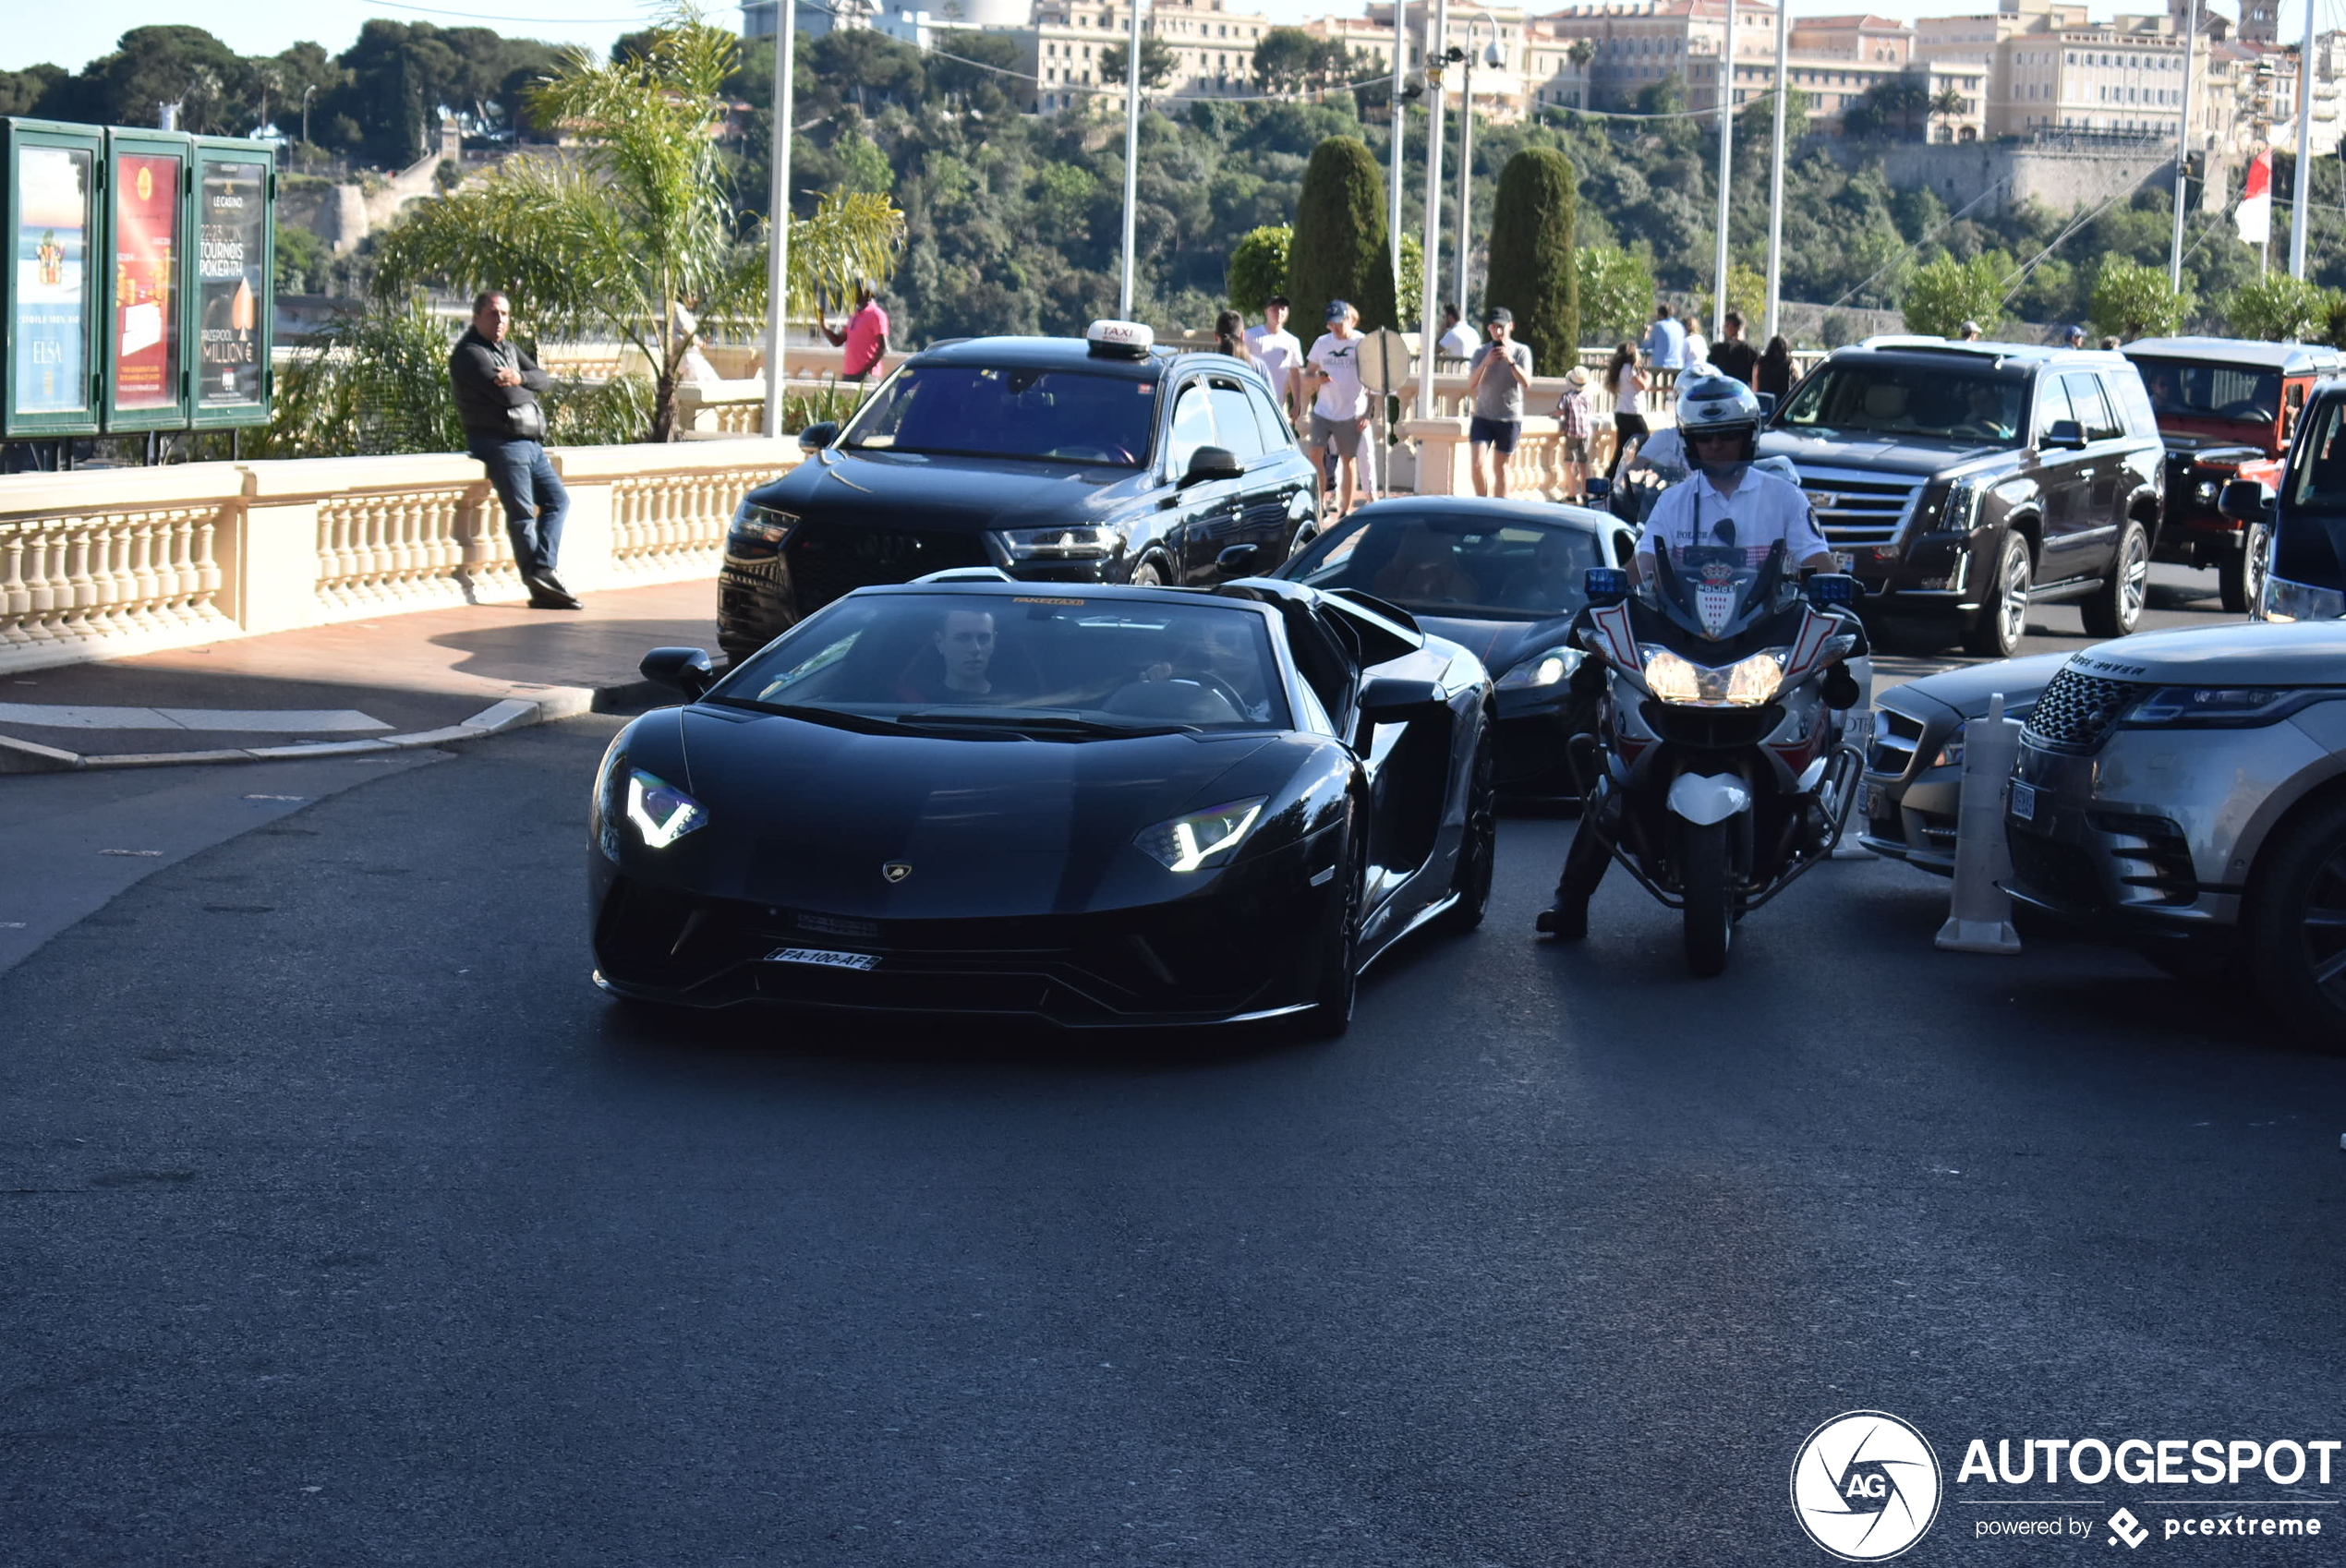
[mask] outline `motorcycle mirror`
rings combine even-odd
[[[1584,594],[1590,607],[1607,608],[1626,601],[1629,592],[1628,575],[1625,569],[1614,567],[1590,567],[1584,572]]]

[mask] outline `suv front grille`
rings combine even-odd
[[[2065,667],[2048,684],[2028,718],[2025,731],[2028,737],[2050,746],[2083,753],[2098,749],[2118,721],[2146,689],[2144,684],[2082,675]]]
[[[975,532],[893,530],[852,524],[807,524],[795,530],[785,548],[797,613],[803,617],[854,589],[874,585],[902,583],[943,569],[992,564],[981,536]]]
[[[1796,463],[1802,485],[1829,543],[1837,548],[1886,546],[1894,543],[1925,483],[1924,478]]]

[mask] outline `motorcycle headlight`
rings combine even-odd
[[[2123,721],[2126,727],[2250,728],[2272,723],[2313,701],[2340,694],[2335,689],[2309,688],[2167,686],[2155,689],[2135,704]]]
[[[999,530],[994,536],[1010,561],[1092,561],[1107,559],[1115,553],[1119,542],[1116,529],[1100,526],[1055,526],[1039,528]]]
[[[1756,653],[1725,668],[1699,666],[1665,648],[1649,644],[1641,647],[1644,682],[1657,699],[1675,706],[1755,707],[1772,701],[1782,683],[1784,659],[1788,651],[1781,648]]]
[[[690,796],[646,770],[634,769],[628,775],[626,815],[639,832],[647,848],[662,849],[687,834],[707,825],[710,817],[706,808]]]
[[[2257,610],[2257,618],[2271,622],[2346,619],[2346,593],[2268,575]]]
[[[1558,646],[1547,650],[1534,657],[1522,660],[1504,673],[1495,683],[1498,690],[1530,689],[1551,687],[1566,680],[1578,669],[1584,657],[1578,649]]]
[[[738,508],[728,532],[727,553],[740,559],[762,559],[776,556],[800,521],[799,515],[744,501]]]
[[[1152,826],[1136,837],[1135,844],[1172,872],[1186,873],[1202,868],[1209,859],[1234,851],[1255,824],[1267,798],[1256,797],[1191,813]]]

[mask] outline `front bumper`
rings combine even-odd
[[[995,1017],[1035,1020],[1068,1028],[1226,1023],[1283,1014],[1308,1006],[1316,979],[1317,947],[1336,894],[1335,879],[1311,887],[1300,856],[1282,851],[1259,874],[1227,874],[1202,892],[1159,904],[1106,912],[942,920],[872,920],[706,897],[656,887],[617,873],[600,878],[592,934],[599,984],[623,996],[711,1009],[759,1002],[835,1011]],[[873,960],[867,970],[776,959],[787,948],[852,954]]]
[[[1867,810],[1857,827],[1858,842],[1877,855],[1901,860],[1922,870],[1947,876],[1953,876],[1963,770],[1954,766],[1926,769],[1912,778],[1869,771],[1863,775]]]
[[[1502,793],[1524,797],[1570,798],[1578,793],[1566,750],[1571,736],[1592,728],[1593,702],[1575,697],[1566,682],[1551,688],[1512,689],[1499,691],[1496,734],[1496,783]]]

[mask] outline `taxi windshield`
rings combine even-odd
[[[1155,411],[1155,380],[1041,367],[908,366],[881,388],[853,417],[836,444],[846,450],[938,456],[1002,458],[1138,468],[1148,458]]]
[[[903,592],[859,596],[841,600],[748,659],[712,693],[709,700],[818,718],[828,715],[915,729],[979,729],[1075,737],[1167,730],[1289,727],[1288,711],[1266,620],[1253,609],[1209,600],[1190,604],[1114,597]]]
[[[1825,363],[1800,384],[1775,421],[1776,428],[1805,433],[1867,433],[1974,443],[2013,444],[2026,428],[2026,383],[2014,376],[1969,372],[1958,366],[1928,366],[1883,359]]]
[[[1323,588],[1356,588],[1417,613],[1467,619],[1527,621],[1570,616],[1585,604],[1583,583],[1588,567],[1607,565],[1595,535],[1587,529],[1536,522],[1401,511],[1367,513],[1314,541],[1284,575]]]

